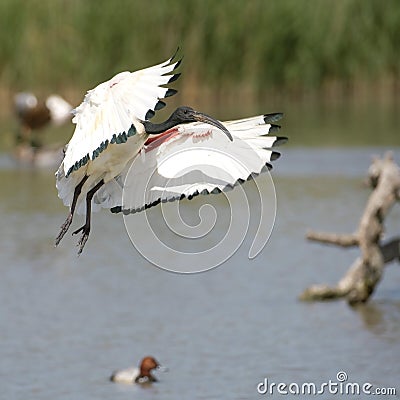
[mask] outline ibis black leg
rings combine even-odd
[[[86,199],[86,217],[85,224],[77,230],[72,233],[75,234],[82,232],[81,238],[79,239],[78,244],[79,249],[77,254],[80,255],[86,243],[89,236],[90,231],[91,217],[91,202],[94,195],[104,184],[104,180],[102,180],[94,186],[87,194]]]
[[[58,235],[55,240],[55,246],[57,246],[60,242],[69,228],[72,222],[73,217],[77,202],[79,196],[81,192],[83,186],[86,181],[87,181],[88,177],[89,176],[85,175],[75,188],[74,193],[73,199],[71,207],[70,212],[66,220],[61,227]]]

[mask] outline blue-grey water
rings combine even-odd
[[[53,240],[68,211],[56,196],[53,171],[19,168],[5,154],[0,157],[1,196],[0,201],[0,397],[6,399],[76,400],[103,399],[244,399],[290,397],[279,394],[260,395],[256,386],[266,378],[271,382],[297,383],[314,382],[318,385],[335,379],[338,371],[346,371],[349,382],[369,382],[376,387],[397,387],[397,395],[379,398],[400,398],[400,270],[398,262],[388,265],[383,279],[367,306],[351,309],[345,302],[305,303],[298,301],[298,295],[311,283],[336,283],[358,255],[358,249],[339,249],[307,242],[304,237],[309,228],[339,232],[351,232],[355,229],[370,192],[362,183],[372,154],[383,154],[384,148],[322,149],[287,148],[273,170],[278,205],[275,228],[264,251],[252,261],[247,258],[249,240],[225,263],[212,271],[193,275],[169,273],[151,265],[131,245],[122,218],[104,211],[95,215],[92,234],[83,254],[77,258],[76,239],[68,234],[57,249],[53,248]],[[140,358],[148,353],[170,368],[168,373],[157,373],[160,382],[150,387],[124,386],[110,383],[107,378],[114,369],[137,364]],[[387,218],[386,238],[399,233],[400,209],[397,203]],[[400,163],[400,149],[395,149],[395,159]],[[318,398],[334,398],[338,396],[326,394]]]

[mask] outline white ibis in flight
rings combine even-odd
[[[84,224],[72,234],[82,233],[78,243],[78,255],[82,252],[88,238],[91,226],[91,212],[102,208],[109,208],[113,212],[133,213],[165,201],[192,197],[198,194],[215,193],[235,184],[243,182],[252,175],[257,174],[280,155],[270,149],[275,145],[283,142],[287,139],[267,135],[280,127],[273,123],[283,116],[279,113],[222,123],[207,115],[186,106],[178,107],[165,122],[157,124],[149,121],[156,111],[164,107],[165,103],[161,100],[177,92],[167,87],[181,75],[176,71],[181,61],[174,61],[175,56],[163,63],[134,72],[121,72],[109,80],[88,91],[81,105],[74,110],[75,133],[66,148],[64,159],[56,173],[56,184],[59,196],[71,210],[55,241],[56,247],[69,228],[75,212],[86,215]],[[233,155],[240,160],[246,158],[259,159],[251,164],[251,171],[232,170],[232,182],[210,177],[202,182],[183,181],[178,189],[168,186],[168,172],[159,167],[158,163],[176,149],[194,149],[202,143]],[[123,204],[121,190],[124,186],[124,178],[135,160],[140,162],[132,166],[134,178],[139,180],[133,190],[137,195],[130,204]],[[146,193],[139,193],[143,181],[153,174],[160,179],[155,179],[155,186],[164,185],[162,191],[153,186],[145,188]],[[186,168],[198,169],[199,163],[189,157],[184,160]],[[241,145],[245,141],[249,147]]]

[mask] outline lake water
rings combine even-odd
[[[357,256],[358,249],[343,250],[307,242],[303,237],[309,228],[339,232],[352,232],[356,227],[370,191],[361,184],[373,153],[382,154],[385,148],[359,148],[307,149],[287,147],[273,172],[278,204],[275,228],[267,245],[255,260],[247,259],[249,238],[225,264],[208,272],[191,275],[169,273],[150,264],[131,245],[122,217],[103,211],[94,216],[93,231],[83,254],[76,257],[76,239],[68,234],[56,250],[52,243],[68,211],[57,198],[52,171],[19,168],[4,154],[0,156],[1,201],[0,252],[0,353],[1,399],[76,399],[252,399],[272,396],[258,394],[256,386],[266,378],[273,383],[334,382],[339,371],[347,372],[349,382],[369,382],[376,387],[396,387],[399,399],[400,353],[400,264],[389,264],[373,298],[365,307],[350,309],[345,302],[301,303],[297,296],[311,283],[335,283]],[[111,384],[107,379],[114,369],[137,364],[140,358],[149,353],[170,369],[167,373],[156,373],[160,381],[149,388]],[[387,220],[387,237],[399,233],[400,209],[396,204]],[[199,203],[185,203],[197,213]],[[400,163],[400,148],[395,148],[395,159]],[[245,188],[250,195],[253,189],[250,182]],[[334,398],[338,396],[326,394],[318,398]],[[223,201],[217,195],[212,202]],[[274,397],[288,397],[275,392]]]

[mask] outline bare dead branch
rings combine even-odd
[[[323,232],[309,231],[306,236],[308,240],[321,242],[323,243],[337,245],[343,247],[351,247],[359,244],[358,234],[339,234]]]
[[[339,234],[315,232],[308,232],[307,239],[347,247],[356,245],[360,247],[361,254],[352,265],[336,286],[331,287],[326,285],[315,285],[308,288],[300,295],[300,299],[307,301],[329,300],[341,298],[346,298],[349,304],[353,305],[366,302],[374,291],[382,276],[385,264],[396,259],[400,261],[400,238],[395,238],[385,244],[381,244],[381,240],[384,230],[384,220],[394,203],[400,199],[400,169],[394,161],[391,153],[387,153],[383,158],[374,158],[368,173],[368,182],[373,191],[370,196],[359,224],[358,230],[352,234]]]

